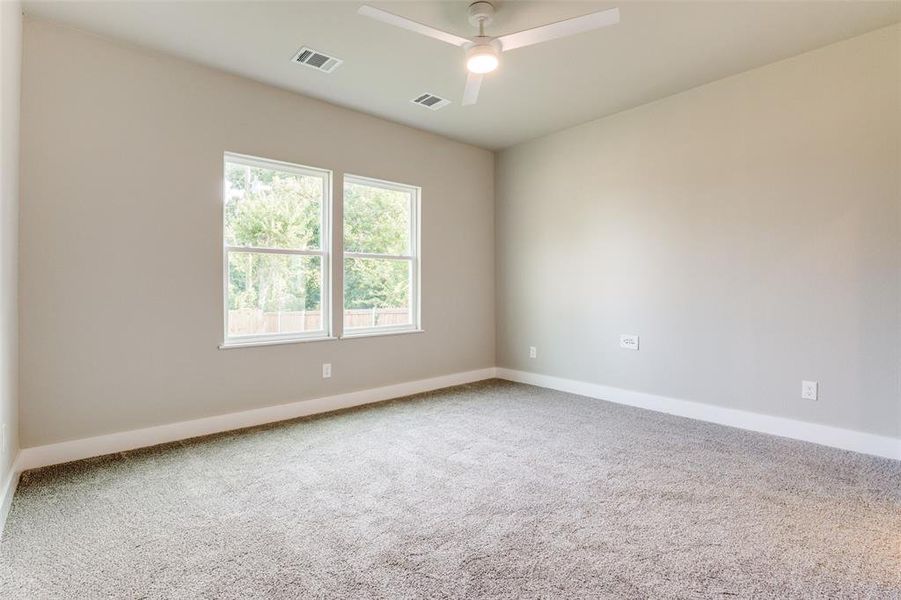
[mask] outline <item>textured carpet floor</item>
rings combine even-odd
[[[668,416],[518,384],[489,381],[349,411],[27,472],[21,480],[0,550],[0,594],[1,598],[356,598],[901,598],[901,463]]]

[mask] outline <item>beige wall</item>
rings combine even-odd
[[[10,473],[18,447],[17,357],[18,353],[17,314],[17,245],[19,185],[19,120],[22,18],[20,2],[16,1],[0,2],[0,427],[5,427],[5,438],[0,447],[0,496]]]
[[[35,20],[26,20],[24,41],[20,303],[21,445],[25,447],[282,403],[494,365],[496,269],[497,363],[502,366],[894,436],[901,426],[901,41],[900,27],[887,28],[501,152],[495,169],[488,152],[178,60]],[[220,156],[225,149],[333,169],[423,186],[423,334],[221,351]],[[819,402],[799,398],[801,378],[820,380]],[[620,333],[641,334],[641,352],[618,349]],[[334,378],[321,380],[320,363],[333,362]],[[14,315],[15,293],[4,296],[5,315]],[[528,345],[538,346],[539,358],[528,360]],[[9,131],[4,122],[4,172]]]
[[[144,50],[121,45],[46,22],[25,19],[22,124],[21,304],[21,438],[25,447],[254,408],[485,367],[494,366],[493,156],[490,152]],[[343,171],[422,186],[422,278],[423,334],[226,350],[216,349],[222,338],[221,187],[222,154],[226,150],[331,169],[339,181]],[[321,362],[333,363],[333,379],[321,379]]]
[[[498,156],[496,179],[498,365],[502,366],[891,436],[899,435],[901,392],[899,385],[901,285],[901,95],[901,29],[896,25],[505,150]],[[819,380],[819,402],[800,399],[801,379]],[[641,335],[640,352],[619,349],[618,336],[625,333]],[[529,345],[538,347],[538,359],[528,359]]]

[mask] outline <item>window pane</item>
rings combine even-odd
[[[400,260],[361,258],[345,258],[345,300],[344,325],[345,329],[408,325],[412,323],[412,314],[410,308],[410,280],[411,261]]]
[[[228,336],[235,336],[323,331],[321,304],[322,268],[322,258],[317,256],[253,253],[233,251],[228,253]]]
[[[345,180],[344,197],[344,222],[345,252],[354,252],[399,255],[410,255],[411,192],[391,190]]]
[[[254,167],[232,162],[225,162],[225,244],[231,246],[246,246],[262,248],[297,249],[319,249],[322,207],[325,176],[305,175],[271,169]]]

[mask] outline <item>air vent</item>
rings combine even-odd
[[[428,93],[424,93],[410,101],[416,104],[423,106],[432,110],[437,110],[449,104],[449,100]]]
[[[315,69],[329,74],[342,64],[342,60],[325,54],[307,47],[302,47],[295,55],[292,59],[292,61]]]

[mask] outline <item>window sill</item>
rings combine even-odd
[[[390,336],[398,335],[417,334],[426,332],[422,329],[405,329],[401,330],[375,331],[369,330],[358,333],[343,334],[340,339],[351,339],[375,337]]]
[[[332,341],[340,339],[332,336],[326,336],[324,337],[296,338],[265,340],[261,340],[237,342],[229,342],[219,345],[219,350],[226,350],[262,346],[282,345],[313,342]]]

